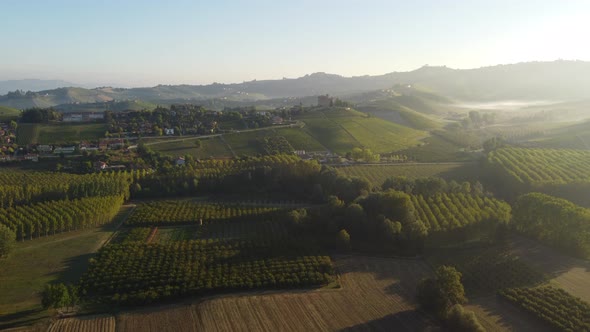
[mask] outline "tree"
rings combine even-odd
[[[18,125],[17,126],[17,122],[13,120],[12,121],[11,119],[10,124],[11,129],[16,130]]]
[[[66,307],[71,305],[70,291],[66,285],[60,283],[55,285],[47,284],[42,295],[42,305],[46,308],[54,308],[56,309]]]
[[[465,332],[486,332],[485,328],[480,324],[475,314],[471,311],[465,311],[461,305],[457,304],[452,306],[449,311],[445,320],[446,326],[450,331]]]
[[[6,226],[0,224],[0,257],[7,256],[11,251],[15,243],[16,236],[15,233]]]
[[[457,271],[454,267],[446,266],[440,266],[435,272],[435,277],[422,280],[418,285],[417,290],[417,300],[421,307],[426,311],[433,313],[442,318],[446,317],[451,307],[457,304],[463,304],[467,302],[464,289],[461,280],[461,273]]]
[[[346,251],[350,250],[350,236],[348,232],[344,229],[343,229],[338,232],[337,237],[337,245],[339,249]]]

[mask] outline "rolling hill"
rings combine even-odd
[[[475,69],[456,69],[426,66],[410,72],[395,72],[383,75],[348,77],[323,73],[316,73],[298,78],[277,80],[258,80],[234,84],[186,85],[159,85],[154,87],[123,89],[125,88],[98,88],[94,89],[72,88],[62,88],[23,94],[9,93],[0,97],[0,105],[21,109],[34,106],[45,107],[71,103],[89,103],[116,100],[142,100],[154,103],[163,103],[167,101],[182,102],[215,99],[234,101],[253,101],[280,98],[296,98],[325,94],[343,96],[377,90],[390,89],[396,85],[409,85],[455,100],[474,100],[479,101],[502,100],[574,100],[587,98],[590,84],[590,62],[561,60],[552,62],[533,62],[494,66]],[[416,104],[409,108],[416,110],[427,105]],[[406,106],[414,101],[409,98],[403,102]]]

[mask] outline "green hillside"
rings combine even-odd
[[[437,121],[414,110],[401,104],[396,99],[387,99],[372,102],[359,106],[358,109],[364,112],[385,120],[393,122],[416,129],[424,130],[437,128],[441,126],[440,122]]]
[[[86,140],[97,140],[105,135],[106,127],[104,124],[65,124],[61,123],[57,124],[36,124],[20,123],[17,129],[17,143],[22,145],[27,144],[60,144],[78,142]]]
[[[114,111],[115,112],[119,111],[138,110],[151,110],[155,109],[157,105],[152,103],[140,100],[125,100],[123,101],[113,101],[93,103],[67,104],[60,105],[55,108],[61,111],[66,112],[102,112],[106,110]]]
[[[12,119],[17,118],[20,114],[20,110],[13,108],[4,106],[0,106],[0,120]]]
[[[345,154],[356,147],[366,147],[377,153],[385,153],[398,151],[419,144],[419,140],[429,135],[425,132],[417,130],[349,109],[331,108],[308,113],[300,118],[306,125],[305,130],[317,141],[331,151],[341,154]]]

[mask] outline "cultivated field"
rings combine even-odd
[[[437,176],[447,178],[455,173],[453,172],[467,164],[462,163],[445,163],[443,164],[401,164],[379,165],[356,165],[340,167],[339,166],[338,171],[349,176],[355,176],[365,178],[370,182],[372,186],[381,186],[385,180],[392,177],[403,176],[411,178],[428,177]]]
[[[106,127],[104,124],[19,124],[17,131],[17,140],[19,144],[58,144],[78,142],[85,140],[97,140],[105,135]]]
[[[526,314],[519,308],[495,296],[485,297],[486,298],[471,299],[469,304],[464,306],[466,309],[474,312],[482,326],[488,331],[525,331],[548,332],[554,330],[536,319]]]
[[[92,317],[70,318],[57,320],[54,324],[51,325],[47,332],[98,332],[96,331],[105,332],[115,332],[116,330],[115,318],[112,316],[94,316]]]
[[[336,257],[335,263],[340,275],[341,289],[309,290],[281,292],[264,292],[216,297],[196,303],[161,307],[125,313],[117,317],[117,331],[275,331],[389,330],[412,331],[419,330],[429,325],[429,319],[416,311],[413,302],[415,288],[418,280],[430,273],[429,266],[419,260],[410,260],[364,257]]]
[[[155,144],[150,146],[151,149],[168,155],[179,156],[191,155],[196,158],[225,157],[231,157],[232,155],[226,144],[218,137],[215,137],[207,139],[200,139],[201,146],[197,148],[195,143],[197,139],[193,139],[189,138],[184,140],[174,140],[174,142]]]
[[[519,256],[521,260],[533,267],[549,276],[552,284],[565,290],[569,293],[580,298],[585,301],[590,303],[590,262],[583,260],[574,258],[557,253],[554,249],[551,249],[527,238],[514,236],[510,242],[510,248],[515,255]]]
[[[402,150],[418,144],[420,139],[427,136],[426,132],[417,130],[384,120],[378,118],[370,117],[362,113],[350,110],[332,110],[334,111],[318,112],[311,114],[307,114],[301,119],[306,125],[305,129],[322,145],[332,151],[340,154],[344,154],[351,151],[355,147],[364,147],[369,148],[378,153],[392,152]]]

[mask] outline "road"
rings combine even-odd
[[[222,136],[226,134],[212,134],[210,135],[198,135],[184,136],[183,138],[173,139],[167,139],[155,142],[145,143],[146,146],[150,146],[158,144],[170,143],[177,142],[182,142],[187,140],[202,139],[207,139]],[[297,128],[295,127],[303,128],[305,124],[301,121],[297,121],[293,124],[283,125],[277,125],[266,127],[236,131],[233,133],[242,133],[260,131],[266,130],[270,130],[282,128]]]

